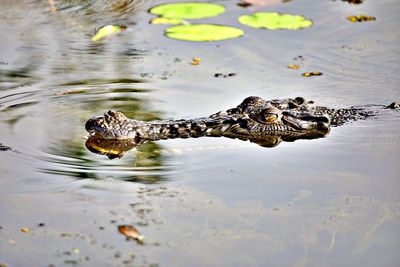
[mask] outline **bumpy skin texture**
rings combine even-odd
[[[270,147],[275,146],[282,141],[293,141],[299,139],[312,139],[326,136],[329,132],[331,127],[339,126],[347,122],[366,118],[378,114],[378,109],[366,106],[336,109],[313,105],[313,101],[307,101],[301,97],[276,100],[268,100],[258,97],[252,96],[245,99],[236,107],[223,112],[219,112],[207,117],[185,120],[169,120],[144,122],[130,119],[121,113],[111,110],[100,116],[89,119],[86,123],[85,128],[91,135],[86,144],[90,150],[97,150],[101,147],[119,147],[123,151],[142,144],[148,141],[175,138],[185,138],[207,136],[237,138],[243,140],[249,140],[263,146]],[[386,108],[398,108],[398,103],[393,103]]]
[[[173,138],[182,138],[206,136],[222,136],[242,138],[253,138],[262,137],[266,135],[301,135],[299,136],[314,134],[318,136],[328,134],[331,122],[331,118],[321,110],[315,108],[311,110],[309,106],[310,103],[301,98],[268,101],[258,97],[248,97],[239,105],[235,108],[223,112],[219,112],[208,117],[185,120],[171,120],[146,122],[133,120],[118,112],[110,110],[103,115],[89,119],[86,124],[86,130],[92,134],[99,134],[106,139],[125,139],[140,138],[154,140]]]

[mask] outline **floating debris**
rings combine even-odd
[[[67,237],[71,237],[74,235],[71,233],[60,233],[60,237],[64,237],[62,238]]]
[[[292,69],[299,69],[300,67],[300,65],[294,64],[290,64],[292,65],[288,65],[287,68]]]
[[[74,89],[70,90],[66,90],[61,92],[57,92],[56,95],[66,95],[77,94],[86,93],[86,90],[82,89]]]
[[[315,76],[320,76],[324,74],[322,72],[314,71],[312,72],[306,72],[302,74],[302,75],[306,77]]]
[[[294,60],[299,61],[305,61],[305,58],[302,56],[300,55],[296,57],[295,56]]]
[[[237,3],[237,6],[243,7],[247,7],[252,6],[252,5],[253,4],[246,1],[239,1],[241,2]]]
[[[125,236],[127,240],[134,239],[141,242],[143,241],[144,237],[141,235],[140,234],[136,228],[130,225],[121,225],[119,226],[118,227],[118,231]]]
[[[365,1],[363,0],[343,0],[341,1],[348,2],[350,4],[361,4]]]
[[[376,19],[377,18],[373,16],[369,16],[363,14],[356,16],[357,15],[353,15],[346,17],[346,19],[353,23],[369,21],[375,21]]]
[[[24,233],[29,233],[30,230],[28,229],[30,228],[24,227],[19,230]]]
[[[219,77],[225,78],[232,77],[238,75],[235,73],[229,73],[225,74],[221,73],[215,73],[214,76],[216,78],[221,78]]]
[[[290,0],[241,0],[237,5],[241,7],[250,7],[248,6],[261,7],[271,5],[279,3],[284,3],[292,1]]]
[[[94,42],[102,40],[106,38],[109,38],[123,31],[127,28],[126,26],[118,25],[107,25],[102,27],[101,27],[91,39]]]
[[[201,61],[201,58],[196,57],[194,58],[193,58],[190,64],[193,65],[199,65]]]

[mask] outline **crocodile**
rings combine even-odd
[[[147,122],[130,119],[120,112],[110,110],[103,115],[91,118],[86,122],[85,127],[90,135],[86,143],[87,148],[93,152],[107,155],[111,158],[122,156],[125,151],[150,141],[177,138],[194,138],[206,136],[236,138],[253,142],[265,147],[274,147],[282,141],[290,142],[299,139],[312,139],[326,137],[329,133],[332,127],[339,126],[351,121],[360,120],[377,115],[382,108],[391,109],[399,108],[400,104],[395,102],[388,106],[380,105],[369,105],[335,109],[327,107],[314,105],[314,101],[309,101],[301,97],[273,100],[269,100],[254,96],[250,96],[243,100],[237,107],[216,113],[206,117],[191,119],[152,121]]]

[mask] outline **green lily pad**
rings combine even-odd
[[[313,23],[312,21],[300,15],[282,14],[274,12],[259,12],[252,15],[244,15],[239,17],[239,22],[247,26],[255,28],[263,28],[271,30],[285,29],[294,30],[311,27]]]
[[[166,29],[165,35],[170,38],[175,39],[189,41],[203,42],[212,41],[218,41],[223,40],[240,37],[244,34],[243,30],[234,27],[228,26],[208,24],[193,24],[189,25],[184,25],[174,26]]]
[[[94,42],[99,41],[103,39],[108,38],[112,36],[117,34],[126,29],[126,27],[125,26],[107,25],[98,30],[97,33],[90,39]]]
[[[156,6],[150,9],[149,13],[161,16],[166,18],[193,19],[199,19],[204,18],[213,17],[225,12],[225,8],[223,5],[207,3],[195,2],[185,2],[183,3],[176,3],[164,4]]]

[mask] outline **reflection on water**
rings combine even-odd
[[[99,161],[93,160],[87,156],[87,152],[82,143],[70,143],[66,142],[56,148],[51,147],[46,151],[46,155],[41,158],[48,163],[47,167],[41,168],[40,171],[52,174],[58,174],[79,179],[109,179],[109,178],[127,181],[145,183],[145,184],[158,183],[166,180],[169,169],[168,165],[164,162],[165,158],[159,153],[162,149],[158,144],[150,143],[144,145],[136,152],[136,156],[127,160],[123,163],[113,164],[103,161],[99,166]]]
[[[89,155],[83,144],[84,140],[77,138],[70,138],[69,134],[73,135],[79,125],[84,130],[81,122],[77,122],[72,129],[67,129],[68,133],[59,134],[51,146],[45,149],[46,156],[42,160],[51,163],[52,168],[43,168],[42,170],[49,173],[66,175],[82,179],[87,178],[100,179],[104,179],[108,177],[129,181],[139,181],[145,183],[150,183],[159,182],[165,179],[165,174],[169,168],[164,162],[163,156],[154,151],[162,149],[160,145],[151,143],[147,144],[138,150],[135,157],[131,157],[122,163],[116,164],[109,164],[103,161],[100,167],[98,162]],[[155,120],[160,119],[162,113],[148,110],[146,106],[148,101],[142,95],[146,94],[150,90],[138,88],[134,83],[141,83],[141,80],[120,79],[116,80],[75,81],[61,86],[58,88],[70,88],[55,95],[56,98],[71,105],[75,102],[79,102],[79,119],[91,116],[89,114],[95,110],[106,110],[110,109],[123,110],[131,116],[143,120]],[[81,88],[80,91],[74,91],[74,88]],[[102,90],[97,87],[108,86]]]
[[[121,158],[125,155],[125,153],[135,148],[138,149],[142,149],[150,141],[154,141],[158,140],[158,138],[150,139],[141,138],[121,139],[107,139],[97,134],[89,136],[85,143],[86,148],[93,153],[106,156],[110,159]],[[324,133],[318,133],[318,135],[314,133],[307,135],[308,134],[300,135],[281,135],[280,136],[278,132],[276,135],[267,135],[259,136],[255,139],[249,138],[242,138],[233,134],[230,136],[224,136],[223,134],[220,136],[216,135],[212,135],[209,137],[228,137],[233,139],[237,138],[242,141],[249,141],[258,145],[262,147],[268,148],[272,148],[278,146],[282,141],[289,142],[293,142],[297,140],[308,139],[315,139],[324,137],[328,134]],[[171,139],[176,138],[180,138],[178,137],[171,137]],[[166,138],[160,138],[161,139],[168,139]],[[188,137],[184,137],[185,140]]]
[[[192,43],[175,41],[163,37],[164,26],[149,26],[148,8],[167,1],[117,0],[56,0],[53,14],[48,1],[1,1],[0,16],[0,192],[0,263],[9,266],[62,266],[71,264],[95,266],[149,266],[153,264],[171,266],[397,266],[399,261],[399,191],[400,112],[348,124],[331,132],[329,138],[283,143],[271,150],[240,140],[207,138],[150,142],[126,152],[123,158],[112,160],[92,153],[84,147],[88,136],[84,126],[87,119],[111,109],[118,110],[131,118],[145,121],[176,118],[194,118],[229,108],[250,94],[272,99],[301,96],[315,100],[322,105],[340,107],[375,103],[386,104],[399,99],[397,71],[399,48],[397,0],[363,1],[362,5],[351,5],[341,1],[293,1],[268,6],[265,10],[304,15],[313,19],[315,27],[298,32],[247,29],[244,38],[218,43]],[[252,11],[236,5],[238,1],[217,1],[227,6],[227,13],[209,20],[213,23],[237,25],[237,17]],[[96,29],[108,24],[127,25],[125,32],[107,41],[92,44],[90,39]],[[127,241],[117,232],[117,225],[134,225],[145,237],[143,246]],[[377,17],[376,23],[353,25],[344,18],[362,11]],[[303,69],[297,71],[286,69],[300,54],[304,59]],[[325,75],[308,79],[300,74],[311,69],[321,71]],[[215,79],[215,73],[234,73],[238,75],[223,79]],[[189,64],[194,56],[203,59],[198,67]],[[29,228],[29,233],[20,232],[23,227]]]
[[[86,178],[103,179],[109,178],[147,182],[151,183],[163,180],[165,171],[169,167],[162,165],[162,159],[153,155],[146,159],[134,157],[125,161],[119,169],[116,165],[102,164],[98,167],[99,161],[89,155],[84,146],[84,135],[83,122],[94,113],[110,109],[122,110],[131,116],[144,120],[160,119],[161,113],[148,107],[147,94],[152,90],[141,87],[145,81],[140,78],[142,74],[134,70],[134,65],[142,60],[147,51],[138,47],[131,41],[115,42],[111,45],[107,43],[92,43],[90,37],[102,24],[119,23],[129,26],[135,24],[135,15],[142,5],[141,1],[120,0],[114,1],[77,1],[54,1],[56,11],[52,15],[46,1],[39,3],[35,1],[20,4],[16,1],[2,3],[1,14],[12,23],[9,28],[0,26],[0,31],[6,41],[0,44],[0,49],[8,53],[1,54],[0,60],[6,63],[0,67],[0,85],[3,90],[0,96],[0,118],[11,130],[6,136],[17,135],[22,140],[14,145],[16,150],[40,162],[45,162],[46,166],[34,168],[44,172],[82,179]],[[30,142],[24,133],[28,133],[30,138],[38,141]],[[36,22],[30,24],[31,19]]]

